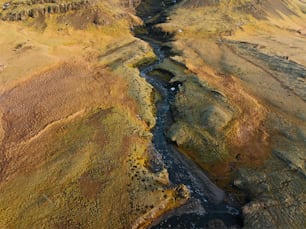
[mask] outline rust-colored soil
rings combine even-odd
[[[28,162],[33,160],[33,155],[36,159],[36,163],[39,163],[39,155],[34,155],[29,151],[20,150],[20,146],[25,147],[50,127],[55,124],[65,123],[93,107],[106,107],[115,102],[120,104],[128,102],[125,97],[117,96],[112,98],[110,94],[119,95],[126,89],[126,84],[120,77],[112,75],[104,69],[95,69],[91,70],[85,63],[79,63],[64,63],[38,74],[31,79],[16,86],[12,89],[4,93],[1,97],[1,108],[3,115],[2,122],[1,122],[4,132],[1,149],[4,153],[6,162],[1,175],[3,181],[7,175],[11,175],[16,167],[29,167]]]

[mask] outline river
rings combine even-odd
[[[150,44],[154,51],[158,59],[152,64],[140,68],[141,76],[147,80],[160,94],[161,98],[156,105],[157,110],[156,125],[152,130],[153,136],[153,144],[158,158],[160,158],[162,166],[166,167],[169,173],[169,177],[172,184],[176,185],[185,184],[188,188],[191,194],[190,201],[184,206],[171,212],[155,222],[152,228],[206,228],[210,225],[220,229],[223,223],[227,226],[235,226],[239,229],[242,225],[242,218],[241,209],[234,207],[231,196],[216,186],[194,162],[178,151],[176,147],[166,138],[165,133],[172,122],[171,103],[174,100],[177,89],[183,82],[170,83],[155,77],[150,76],[150,72],[156,69],[161,62],[166,58],[170,56],[169,50],[165,49],[162,44],[172,38],[161,31],[154,28],[154,25],[166,21],[168,9],[176,2],[165,4],[164,2],[159,5],[156,3],[152,7],[152,11],[148,10],[139,12],[138,13],[145,23],[144,28],[147,33],[135,35]],[[154,14],[158,14],[160,16],[154,17]],[[153,17],[157,19],[152,21]]]

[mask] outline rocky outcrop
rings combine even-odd
[[[75,11],[88,8],[89,5],[95,5],[95,3],[89,0],[71,0],[73,1],[65,0],[20,0],[22,1],[14,0],[16,1],[5,2],[2,6],[2,10],[0,10],[0,19],[7,21],[12,21],[25,20],[30,17],[35,18],[48,14],[54,14],[65,13],[71,11]],[[123,9],[132,11],[140,4],[140,0],[121,0],[118,5],[118,7]]]
[[[70,11],[78,10],[89,5],[89,1],[87,0],[68,1],[46,0],[36,1],[38,0],[32,0],[28,1],[15,1],[11,2],[7,8],[2,10],[0,14],[2,20],[12,21],[25,20],[30,17],[34,18],[48,14],[63,13]]]
[[[306,207],[306,194],[305,176],[299,173],[297,170],[288,168],[286,164],[276,158],[272,158],[262,167],[255,171],[250,169],[240,169],[234,182],[237,187],[242,189],[248,193],[251,201],[243,207],[243,212],[245,219],[245,228],[303,228],[305,227]]]
[[[227,148],[224,140],[226,128],[233,118],[235,108],[230,105],[223,93],[217,91],[197,79],[196,76],[186,76],[182,77],[174,78],[174,80],[179,80],[183,81],[182,86],[178,86],[178,93],[176,94],[176,98],[173,104],[173,112],[175,121],[167,133],[168,137],[178,145],[189,151],[194,151],[203,163],[213,163],[224,160],[228,155]]]
[[[229,151],[237,160],[230,163],[232,171],[240,167],[234,180],[234,185],[248,194],[247,202],[243,208],[245,228],[305,228],[305,174],[306,124],[305,83],[306,65],[304,52],[305,42],[304,29],[305,31],[305,1],[272,0],[206,1],[186,0],[169,15],[169,22],[159,26],[167,32],[176,34],[171,45],[175,48],[175,59],[183,63],[202,80],[225,94],[231,104],[235,105],[238,112],[232,116],[219,104],[206,95],[206,87],[183,94],[180,88],[174,106],[179,112],[175,118],[176,123],[171,127],[168,136],[180,146],[189,145],[191,141],[200,143],[198,135],[194,134],[195,130],[204,129],[207,134],[202,136],[208,142],[213,142],[211,136],[233,146]],[[211,151],[207,145],[203,144],[193,154],[199,156],[204,149]],[[195,121],[200,113],[202,120],[190,128],[190,120]],[[182,89],[187,88],[186,81],[182,80],[183,84]],[[222,139],[222,132],[229,137]],[[232,124],[234,132],[228,129]],[[216,143],[215,151],[220,151]],[[208,170],[215,176],[215,171]],[[191,116],[185,116],[188,111]],[[219,229],[224,225],[218,224]],[[203,160],[207,160],[206,154]],[[202,106],[207,108],[201,110]]]
[[[122,0],[121,3],[121,5],[125,8],[133,9],[137,7],[141,2],[141,0]]]

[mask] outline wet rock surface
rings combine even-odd
[[[148,65],[140,66],[141,74],[159,93],[161,98],[157,103],[157,117],[156,124],[153,130],[153,138],[154,150],[150,151],[158,156],[151,156],[151,161],[154,169],[159,170],[161,166],[160,159],[162,159],[165,167],[169,173],[169,178],[172,185],[179,185],[177,189],[177,197],[188,199],[188,202],[183,206],[169,212],[152,224],[154,228],[159,228],[170,227],[181,228],[206,227],[211,219],[219,219],[225,227],[235,225],[239,227],[241,223],[239,206],[234,206],[225,192],[212,183],[203,171],[189,158],[180,152],[173,146],[169,142],[165,135],[168,130],[170,132],[173,127],[169,128],[174,118],[175,121],[173,125],[176,125],[176,118],[180,118],[179,112],[174,111],[174,104],[180,91],[185,89],[185,84],[190,86],[189,91],[195,90],[195,94],[199,93],[204,86],[211,99],[215,99],[224,104],[223,94],[217,91],[205,86],[194,77],[189,81],[188,77],[184,78],[177,77],[180,75],[185,75],[186,68],[181,64],[168,59],[169,50],[163,48],[163,42],[168,42],[169,36],[159,29],[155,29],[154,25],[165,20],[167,6],[165,3],[155,2],[153,8],[157,9],[161,7],[157,17],[155,17],[155,21],[150,18],[149,22],[140,28],[135,28],[134,31],[138,36],[151,44],[159,60]],[[219,128],[223,128],[229,120],[231,115],[231,111],[225,109],[214,107],[211,102],[212,108],[207,105],[208,109],[203,109],[203,113],[207,113],[203,121],[199,114],[197,121],[188,123],[194,127],[197,125],[210,125],[211,129],[206,135],[212,135],[211,139],[208,144],[200,146],[208,147],[214,140],[217,135],[214,131]],[[222,157],[216,149],[216,155],[211,154],[212,161],[217,159],[213,157]],[[201,143],[208,140],[202,134],[199,139]],[[212,116],[212,112],[218,112],[219,116],[215,119]],[[185,116],[192,117],[186,110]],[[197,133],[192,136],[192,144],[194,144],[194,137]],[[139,5],[140,9],[147,6]],[[178,142],[184,138],[178,137]],[[170,1],[168,7],[174,3]],[[149,8],[152,2],[148,1]]]
[[[245,228],[305,228],[305,222],[305,162],[305,132],[306,128],[305,117],[306,110],[305,97],[305,57],[304,53],[305,39],[299,31],[304,31],[305,14],[304,16],[305,3],[300,1],[242,1],[231,4],[219,1],[185,1],[170,12],[167,23],[157,25],[169,34],[174,33],[171,44],[174,49],[171,59],[185,64],[186,68],[185,73],[178,73],[169,62],[159,65],[160,69],[171,71],[174,80],[183,84],[178,89],[172,104],[174,123],[167,132],[167,136],[183,148],[185,152],[198,162],[206,163],[211,159],[207,151],[213,156],[224,155],[218,160],[228,160],[227,164],[210,170],[211,174],[230,173],[236,187],[242,190],[248,195],[246,199],[248,203],[243,207],[244,223]],[[210,226],[223,227],[222,222],[214,221]]]
[[[142,21],[133,14],[140,1],[67,1],[55,0],[1,1],[0,48],[0,227],[9,228],[132,228],[240,228],[305,228],[305,157],[306,141],[305,68],[306,64],[305,33],[305,2],[296,0],[276,0],[206,1],[202,0],[170,1],[142,0],[137,15],[143,18],[144,26],[138,26]],[[145,42],[131,35],[128,26],[133,26],[132,31],[140,36]],[[239,202],[225,191],[231,191],[236,196],[242,195]],[[209,171],[209,179],[201,168]]]
[[[148,148],[151,144],[152,135],[149,130],[155,125],[153,89],[140,75],[135,66],[144,60],[154,59],[154,54],[148,44],[134,37],[130,32],[128,14],[138,22],[141,20],[131,14],[133,9],[122,8],[119,1],[100,1],[94,8],[91,4],[88,10],[83,4],[80,10],[72,10],[65,13],[56,13],[14,22],[1,20],[0,27],[1,38],[0,55],[1,67],[0,82],[0,228],[144,228],[161,215],[183,204],[188,198],[187,189],[181,186],[170,185],[168,171],[162,166],[157,172],[150,168],[159,166],[158,162],[148,167]],[[103,24],[93,18],[96,10],[108,16],[114,27]],[[29,5],[19,5],[17,10],[23,10]],[[37,7],[41,4],[36,0],[32,7]],[[45,1],[43,7],[48,6],[49,2]],[[10,7],[4,10],[9,13]]]

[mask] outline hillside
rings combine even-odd
[[[0,229],[41,228],[157,228],[193,225],[210,228],[305,228],[306,197],[305,168],[306,147],[306,2],[299,0],[184,0],[180,1],[126,0],[16,0],[8,1],[0,0]],[[158,141],[172,154],[170,158],[158,151]],[[228,212],[216,212],[223,206]],[[161,107],[167,111],[159,116]]]
[[[142,21],[134,15],[134,6],[125,1],[12,1],[7,8],[0,10],[2,20],[0,24],[0,115],[1,119],[0,126],[0,228],[121,228],[145,225],[166,211],[183,203],[184,199],[176,198],[177,187],[168,187],[167,170],[153,173],[148,166],[149,162],[151,135],[149,130],[155,123],[152,100],[152,87],[139,76],[138,68],[132,67],[145,58],[154,58],[153,52],[148,45],[131,34],[130,27],[138,24]],[[142,217],[147,214],[151,214],[144,223]]]
[[[184,75],[180,74],[171,80],[184,82],[177,96],[173,108],[177,115],[168,135],[182,150],[193,158],[205,169],[211,173],[217,183],[224,185],[231,181],[237,187],[247,192],[251,201],[243,207],[246,228],[264,228],[268,225],[278,228],[304,228],[305,208],[305,175],[306,99],[305,95],[306,89],[305,79],[306,75],[305,36],[306,6],[303,1],[187,1],[180,2],[169,15],[168,22],[158,25],[164,30],[175,35],[172,41],[168,44],[174,51],[170,61],[178,61],[185,64],[189,71]],[[161,67],[165,69],[170,69],[165,62]]]

